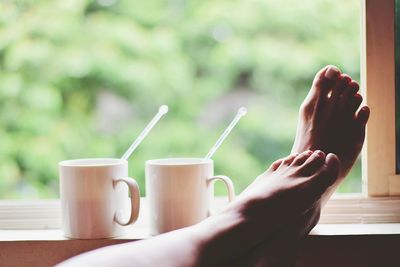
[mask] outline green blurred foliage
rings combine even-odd
[[[146,159],[184,156],[201,157],[207,153],[239,106],[247,105],[249,112],[214,156],[216,173],[231,176],[239,193],[273,161],[288,154],[295,134],[298,107],[308,90],[315,73],[325,64],[334,64],[357,79],[359,75],[359,1],[299,0],[151,0],[147,1],[107,0],[90,1],[86,0],[52,1],[15,0],[0,2],[0,198],[52,198],[58,196],[58,160],[88,157],[120,157],[162,103],[169,104],[170,112],[154,129],[130,159],[130,175],[138,180],[144,192],[144,163]],[[360,169],[359,164],[339,190],[346,192],[361,191]],[[113,108],[104,111],[99,96],[105,93],[105,103],[110,97],[119,99]],[[100,123],[107,114],[120,109],[120,103],[126,106],[120,112]],[[217,193],[222,194],[224,189],[217,186]]]

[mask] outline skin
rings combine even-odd
[[[289,221],[294,221],[303,216],[307,216],[312,208],[318,205],[324,192],[337,181],[340,170],[340,163],[337,157],[332,154],[326,155],[320,151],[311,152],[307,151],[296,156],[290,156],[279,163],[274,164],[265,172],[259,176],[255,180],[226,210],[219,214],[211,217],[196,225],[164,234],[147,240],[112,246],[88,252],[73,258],[61,264],[60,266],[197,266],[220,266],[231,262],[238,255],[250,252],[265,240],[272,238],[282,225]]]
[[[343,74],[335,66],[327,66],[316,75],[311,90],[300,108],[298,128],[291,155],[272,164],[270,168],[256,179],[225,211],[196,225],[162,235],[143,241],[108,247],[83,254],[63,263],[63,265],[136,266],[293,266],[298,243],[318,222],[320,209],[341,181],[351,169],[360,152],[365,137],[365,126],[369,116],[369,107],[363,107],[357,112],[363,98],[357,93],[359,85],[347,75]]]
[[[306,98],[300,107],[297,131],[295,141],[292,149],[292,153],[300,153],[307,150],[321,150],[327,153],[333,153],[337,155],[342,164],[342,168],[340,174],[340,178],[335,185],[337,186],[345,177],[349,172],[354,164],[360,152],[364,142],[365,134],[365,128],[369,117],[370,111],[368,107],[364,105],[360,110],[359,108],[363,100],[362,96],[358,93],[359,85],[356,81],[352,80],[349,75],[343,73],[335,66],[328,65],[319,71],[315,77],[311,88]]]
[[[338,179],[323,195],[320,205],[311,210],[309,214],[286,226],[271,240],[266,241],[250,255],[243,255],[244,260],[236,266],[294,266],[297,248],[301,238],[309,232],[318,222],[320,210],[352,168],[359,155],[365,139],[365,128],[369,117],[370,111],[367,106],[360,107],[363,100],[362,96],[358,93],[359,87],[358,83],[342,72],[336,66],[328,65],[320,70],[315,77],[310,91],[300,107],[297,131],[292,153],[296,154],[308,150],[321,150],[327,153],[333,153],[337,155],[341,163],[341,168]]]

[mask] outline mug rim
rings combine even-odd
[[[169,158],[163,158],[147,160],[145,163],[147,164],[145,165],[158,166],[178,166],[176,165],[183,166],[193,166],[210,164],[214,163],[212,159],[207,159],[195,157],[173,157]]]
[[[57,164],[61,167],[77,167],[75,168],[84,167],[103,167],[116,166],[123,165],[127,164],[127,160],[123,160],[118,158],[80,158],[76,159],[64,160]],[[94,162],[99,162],[97,163]]]

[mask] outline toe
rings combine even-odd
[[[327,95],[331,91],[333,86],[336,82],[339,77],[341,72],[336,66],[331,65],[327,65],[318,72],[315,76],[313,82],[312,88],[309,93],[307,97],[305,102],[308,104],[314,105],[318,99],[322,100],[326,99]]]
[[[313,184],[317,186],[321,190],[325,191],[325,190],[336,182],[338,178],[340,170],[340,162],[338,158],[335,154],[334,154],[329,153],[326,157],[324,161],[324,164],[320,167],[318,171],[316,171],[312,177]]]
[[[268,169],[268,171],[276,171],[282,163],[284,159],[280,159],[278,160],[277,160],[271,164],[271,165]]]
[[[356,115],[356,121],[361,125],[365,127],[366,124],[368,120],[370,115],[370,111],[369,107],[365,106],[363,107],[362,107]]]
[[[314,79],[314,82],[313,82],[315,90],[318,90],[320,96],[324,96],[326,97],[330,91],[331,91],[333,86],[337,81],[342,73],[340,71],[336,66],[328,65],[319,72],[317,74]]]
[[[338,101],[341,96],[345,91],[346,88],[349,87],[349,83],[353,80],[346,74],[342,74],[340,78],[336,83],[332,91],[331,96],[332,101],[334,102]]]
[[[314,153],[310,150],[306,150],[308,151],[305,151],[300,154],[293,160],[292,165],[300,166],[301,165]]]
[[[282,163],[280,164],[283,165],[291,165],[294,160],[299,154],[297,153],[290,155],[283,159]]]
[[[325,73],[324,74],[325,78],[332,81],[336,81],[339,77],[341,73],[339,69],[335,66],[331,65],[329,65],[324,68],[325,69]]]
[[[325,153],[319,150],[315,150],[302,165],[300,169],[300,171],[302,174],[307,176],[312,174],[316,172],[323,164],[325,160]]]
[[[357,93],[359,89],[359,85],[356,81],[352,80],[348,85],[348,86],[344,91],[342,97],[347,98],[349,98],[353,96]]]
[[[360,106],[363,100],[362,96],[358,93],[352,97],[349,101],[349,110],[350,114],[354,114]]]
[[[339,78],[341,73],[339,69],[335,66],[331,65],[328,65],[323,68],[316,74],[314,78],[313,85],[315,85],[317,90],[329,90],[332,88],[327,88],[327,84],[328,85],[332,86],[335,81]]]

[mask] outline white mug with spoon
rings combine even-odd
[[[211,208],[214,192],[214,183],[219,180],[223,182],[227,189],[229,202],[234,199],[234,187],[231,179],[226,176],[220,175],[214,175],[214,167],[211,158],[218,148],[241,118],[246,114],[246,108],[240,108],[237,114],[230,124],[207,155],[203,158],[173,158],[152,160],[146,161],[146,193],[149,206],[150,222],[150,234],[155,235],[185,227],[195,224],[205,219],[212,213]]]
[[[110,238],[122,235],[126,226],[135,223],[139,215],[140,201],[140,192],[136,181],[128,176],[128,158],[163,115],[167,113],[168,107],[163,104],[156,115],[145,128],[136,140],[135,140],[121,159],[109,158],[98,158],[70,160],[59,162],[60,186],[60,191],[62,218],[62,227],[65,237],[80,239]],[[126,207],[130,205],[130,212]]]

